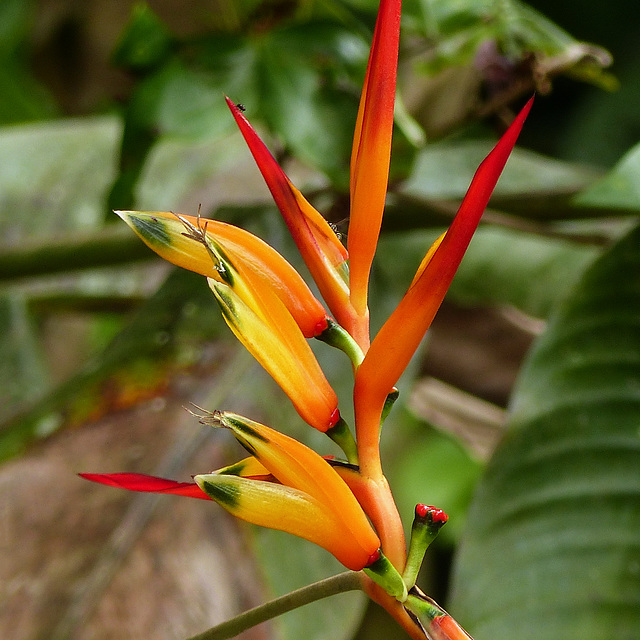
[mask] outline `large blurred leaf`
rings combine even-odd
[[[585,211],[572,205],[571,198],[591,184],[598,175],[593,169],[576,164],[559,161],[533,152],[517,148],[513,152],[496,187],[490,206],[536,219],[553,219],[585,216]],[[487,155],[495,143],[487,140],[477,141],[466,140],[446,142],[430,145],[419,153],[411,174],[395,195],[401,206],[396,214],[395,224],[408,224],[418,216],[414,205],[422,202],[429,208],[439,201],[452,201],[451,214],[455,212],[457,205],[464,195],[477,168]]]
[[[513,306],[528,314],[545,319],[559,301],[563,299],[588,264],[601,252],[600,248],[556,238],[544,237],[516,230],[483,224],[476,233],[448,293],[448,299],[464,305]],[[399,296],[406,290],[422,258],[431,244],[444,229],[443,228],[388,234],[381,239],[375,265],[374,282],[382,278],[387,291],[394,291]]]
[[[0,128],[0,157],[4,158],[0,170],[0,227],[3,243],[29,238],[43,238],[73,230],[94,228],[101,219],[103,199],[107,188],[115,173],[115,147],[121,128],[119,120],[113,117],[80,118],[10,127]]]
[[[640,211],[640,186],[638,180],[640,173],[640,143],[630,149],[611,171],[577,196],[574,202],[579,206],[584,206],[605,209]]]
[[[452,608],[478,640],[579,638],[583,640],[636,639],[640,622],[640,228],[632,232],[591,267],[566,304],[562,306],[533,351],[523,371],[513,401],[509,431],[494,456],[473,504],[454,579]]]

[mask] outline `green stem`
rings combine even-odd
[[[75,270],[124,264],[139,260],[148,260],[153,257],[152,252],[127,229],[113,228],[109,227],[91,233],[83,234],[79,233],[54,241],[48,238],[41,241],[25,242],[14,248],[6,249],[0,252],[0,283],[20,278],[47,275]]]
[[[362,575],[358,572],[347,571],[306,586],[247,611],[204,632],[188,639],[189,640],[227,640],[256,625],[274,618],[287,612],[313,602],[344,592],[362,589]]]
[[[400,602],[405,602],[407,598],[407,588],[401,576],[395,567],[380,550],[378,559],[363,569],[364,573],[381,587],[391,596]]]
[[[316,339],[323,341],[330,345],[343,351],[349,358],[355,371],[361,363],[364,358],[364,354],[361,348],[349,333],[340,325],[332,319],[328,319],[328,326],[323,332],[316,336]]]

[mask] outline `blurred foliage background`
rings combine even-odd
[[[224,326],[204,282],[158,261],[111,213],[112,209],[172,210],[220,218],[257,231],[299,267],[299,262],[223,101],[224,93],[241,103],[293,180],[343,233],[348,227],[348,163],[350,143],[377,5],[374,0],[202,0],[130,2],[4,0],[0,5],[0,439],[3,526],[0,535],[0,636],[20,638],[184,638],[250,605],[339,570],[323,552],[282,534],[243,528],[212,508],[145,496],[133,497],[85,485],[73,475],[79,471],[136,470],[187,478],[235,455],[227,438],[203,430],[180,408],[190,402],[244,413],[316,444],[276,389],[239,349]],[[426,249],[451,219],[474,171],[515,110],[536,90],[534,111],[422,352],[403,381],[402,398],[383,434],[387,469],[407,526],[416,501],[442,506],[452,517],[426,562],[422,583],[480,640],[507,638],[636,638],[640,619],[640,247],[634,227],[640,207],[640,73],[637,24],[631,0],[566,4],[543,0],[406,0],[403,11],[398,103],[388,206],[372,284],[373,326],[380,325],[404,291]],[[375,607],[352,594],[290,614],[246,638],[389,638],[402,636]],[[341,359],[319,347],[318,355],[348,407],[351,376]]]

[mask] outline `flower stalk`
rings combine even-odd
[[[308,604],[342,593],[362,589],[362,575],[356,572],[347,571],[311,584],[249,610],[202,633],[192,636],[187,640],[227,640],[234,637],[250,628]]]

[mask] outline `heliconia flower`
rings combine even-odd
[[[395,310],[378,333],[357,372],[354,391],[358,448],[362,459],[376,464],[380,419],[386,398],[406,367],[432,321],[454,276],[514,145],[533,102],[532,97],[478,169],[454,220],[446,233],[438,239],[423,261],[409,289]]]
[[[286,393],[302,419],[330,437],[343,449],[348,462],[324,458],[298,441],[257,422],[226,411],[199,416],[203,423],[228,429],[251,456],[216,471],[194,476],[195,482],[178,482],[135,473],[81,474],[86,479],[125,489],[214,500],[229,512],[248,522],[291,533],[324,547],[350,569],[363,572],[360,584],[371,598],[386,609],[415,640],[469,640],[469,636],[440,606],[414,586],[424,552],[448,517],[439,508],[417,505],[408,553],[402,521],[380,461],[379,430],[398,393],[394,387],[430,325],[446,293],[532,105],[531,99],[478,169],[451,226],[428,250],[401,302],[370,344],[368,289],[371,267],[379,236],[388,183],[397,71],[401,0],[381,0],[355,128],[350,167],[351,209],[347,251],[330,225],[291,182],[243,114],[244,109],[227,98],[227,104],[290,231],[335,321],[329,317],[297,272],[273,248],[246,231],[221,222],[163,212],[117,212],[154,251],[174,263],[206,276],[228,326]],[[354,401],[357,444],[339,412],[337,396],[323,373],[306,339],[313,336],[347,352],[355,372]]]
[[[251,286],[256,289],[271,288],[286,306],[300,328],[304,336],[309,338],[318,335],[327,328],[328,319],[325,309],[313,294],[302,277],[277,251],[261,239],[246,230],[220,221],[167,212],[115,211],[127,223],[146,244],[160,256],[176,265],[208,277],[214,277],[216,269],[205,244],[187,233],[189,226],[196,232],[200,231],[210,240],[218,243],[234,264],[245,266],[245,275],[251,282]]]
[[[323,217],[304,197],[294,186],[248,121],[240,108],[227,98],[227,103],[253,156],[293,238],[304,260],[326,303],[340,325],[349,330],[353,320],[353,311],[349,298],[348,254],[335,232]]]
[[[330,551],[348,568],[359,570],[368,565],[380,546],[380,542],[353,494],[331,466],[321,456],[298,441],[259,423],[229,412],[215,412],[205,423],[217,424],[231,430],[236,438],[283,486],[220,475],[210,476],[198,476],[194,479],[210,496],[235,515],[253,523],[284,530],[314,542]]]
[[[351,491],[326,460],[301,443],[266,426],[232,413],[216,412],[201,419],[204,423],[228,428],[253,457],[211,473],[194,476],[195,483],[178,482],[140,474],[79,474],[84,478],[107,485],[138,491],[175,494],[190,497],[214,500],[232,514],[251,523],[288,532],[313,542],[328,550],[349,569],[360,570],[380,559],[380,541]]]
[[[348,246],[350,262],[350,300],[357,314],[362,316],[366,315],[369,274],[379,235],[386,196],[391,148],[400,26],[401,3],[397,0],[381,0],[356,123],[351,160],[350,190],[351,200]]]

